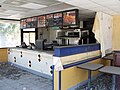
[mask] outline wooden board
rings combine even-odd
[[[0,62],[8,62],[8,52],[7,48],[0,48]]]

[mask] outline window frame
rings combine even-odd
[[[35,28],[35,31],[25,31],[22,29],[21,30],[21,44],[23,41],[23,37],[24,39],[23,35],[24,33],[28,33],[32,32],[33,33],[34,32],[35,34],[35,42],[38,38],[38,28]]]

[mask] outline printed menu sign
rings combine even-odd
[[[21,29],[26,28],[26,19],[24,19],[20,21],[20,27]]]
[[[27,18],[26,21],[26,27],[30,28],[31,26],[31,24],[32,18]]]
[[[37,27],[37,17],[29,17],[31,18],[27,18],[26,21],[26,27],[29,28]]]
[[[76,11],[67,11],[69,12],[64,12],[63,15],[63,25],[72,25],[76,24]]]
[[[57,27],[70,26],[74,26],[79,24],[79,23],[78,19],[79,21],[78,17],[77,13],[78,15],[78,9],[74,9],[72,10],[62,11],[60,12],[52,13],[44,15],[30,17],[22,19],[21,19],[20,23],[21,29],[26,28],[32,28],[43,27],[47,27],[45,28],[50,27],[56,26]]]
[[[46,15],[46,26],[53,26],[53,14],[48,14],[50,15]]]
[[[54,16],[54,26],[58,26],[62,25],[62,13],[55,13]]]
[[[38,27],[45,27],[46,23],[46,21],[45,16],[38,16]]]

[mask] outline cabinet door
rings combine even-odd
[[[43,73],[47,74],[51,76],[52,75],[51,72],[51,68],[50,68],[53,64],[53,56],[52,55],[42,54],[41,55],[42,60],[43,66],[42,64],[43,68],[42,69]]]
[[[13,60],[13,52],[11,48],[8,52],[8,62],[11,62],[12,64]]]
[[[28,51],[24,52],[26,51],[23,51],[23,55],[22,60],[23,60],[22,65],[23,66],[30,69],[33,69],[34,64],[33,64],[36,60],[36,54],[34,52]]]
[[[32,54],[34,58],[35,59],[30,60],[32,61],[32,65],[31,69],[32,69],[38,72],[43,73],[43,67],[44,69],[43,60],[41,54],[42,53],[35,53],[37,54]]]
[[[52,55],[46,54],[47,53],[43,54],[42,52],[42,54],[38,52],[30,51],[16,50],[12,50],[12,51],[9,55],[9,61],[20,66],[33,70],[41,73],[46,74],[51,76],[52,74],[51,75],[51,70],[50,65],[51,67],[53,63],[52,59],[53,61],[52,57],[53,59]]]
[[[35,53],[33,57],[35,57],[32,61],[32,65],[31,69],[35,70],[36,71],[44,74],[51,75],[50,71],[51,71],[50,65],[51,67],[52,65],[52,56],[50,56],[46,54],[41,53],[37,53],[35,56]]]
[[[9,62],[16,63],[18,62],[19,58],[19,51],[17,51],[13,49],[11,49],[8,55],[8,58]]]
[[[17,60],[16,64],[21,65],[19,66],[26,67],[27,65],[27,59],[23,50],[18,51],[20,52],[16,52]]]
[[[13,58],[12,56],[13,60],[13,63],[19,65],[20,65],[21,58],[20,55],[20,50],[13,50]]]

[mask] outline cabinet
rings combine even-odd
[[[51,72],[51,68],[50,68],[53,64],[53,55],[48,53],[35,51],[31,50],[17,49],[10,49],[8,56],[8,61],[12,63],[13,64],[18,65],[27,69],[30,71],[31,71],[44,74],[50,76],[52,76]]]

